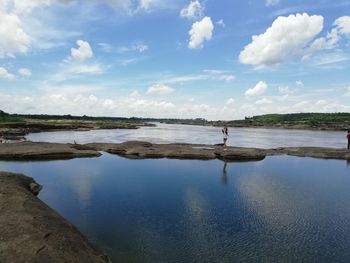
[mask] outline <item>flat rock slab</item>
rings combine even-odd
[[[221,146],[189,144],[177,143],[179,144],[153,144],[148,142],[132,141],[131,141],[120,144],[87,144],[86,146],[102,151],[132,159],[162,158],[179,159],[187,159],[204,160],[221,159],[227,161],[255,161],[264,159],[267,153],[263,150],[250,148],[243,148],[229,147],[225,148]]]
[[[97,249],[71,224],[36,197],[38,185],[33,179],[24,175],[0,172],[0,258],[0,262],[5,263],[14,263],[21,262],[25,263],[44,262],[60,263],[67,262],[80,262],[85,263],[94,262],[98,263],[109,262],[108,257],[104,255]]]
[[[303,157],[309,157],[327,159],[331,159],[350,160],[350,151],[346,149],[327,148],[321,147],[286,147],[284,148],[279,148],[266,150],[267,154],[270,155],[283,155],[283,154],[287,155]]]
[[[287,155],[328,159],[337,159],[350,160],[350,151],[344,149],[340,149],[316,147],[290,147],[271,149],[245,148],[241,147],[226,147],[215,145],[204,145],[179,143],[169,144],[155,144],[147,142],[137,141],[131,141],[119,144],[111,143],[93,143],[81,145],[77,144],[44,143],[36,142],[28,142],[5,144],[0,144],[0,160],[53,160],[68,159],[82,157],[97,157],[101,155],[100,151],[102,151],[132,159],[162,158],[206,160],[219,159],[226,161],[256,161],[264,159],[266,156],[277,155]]]
[[[245,148],[241,147],[226,147],[215,145],[180,144],[153,144],[148,142],[136,141],[131,141],[119,144],[99,143],[86,144],[85,146],[99,151],[103,151],[132,159],[161,158],[190,159],[208,160],[215,159],[220,159],[226,161],[254,161],[263,160],[266,156],[279,155],[287,155],[303,157],[309,157],[327,159],[335,159],[350,160],[350,151],[345,149],[341,149],[317,147],[288,147],[272,149]]]
[[[80,157],[97,157],[101,155],[98,151],[87,147],[83,145],[67,144],[52,143],[30,142],[23,142],[19,143],[10,143],[0,144],[0,160],[45,160],[64,159],[68,159]]]

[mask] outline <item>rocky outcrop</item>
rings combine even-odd
[[[94,262],[98,263],[109,262],[109,258],[96,248],[71,224],[35,196],[41,188],[33,179],[24,175],[0,172],[0,262],[5,263],[21,262],[25,263],[44,262],[60,263],[67,262],[81,262],[83,263]]]
[[[225,147],[217,145],[176,144],[155,144],[147,142],[135,141],[130,141],[118,144],[100,143],[94,143],[82,145],[78,144],[39,143],[28,142],[5,144],[0,144],[0,160],[39,160],[68,159],[82,157],[97,157],[101,155],[100,151],[102,151],[132,159],[162,158],[207,160],[218,159],[226,161],[256,161],[264,159],[266,156],[277,155],[287,155],[328,159],[337,159],[350,160],[350,151],[343,149],[326,148],[316,147],[290,147],[271,149],[243,148],[244,147]]]
[[[68,159],[80,157],[97,157],[101,155],[99,152],[91,148],[82,145],[66,144],[51,143],[29,142],[23,142],[19,143],[12,143],[0,144],[0,160],[43,160],[64,159]]]
[[[310,157],[328,159],[337,159],[350,160],[350,152],[345,149],[340,149],[316,147],[291,147],[271,149],[244,148],[240,147],[225,147],[218,145],[205,145],[183,144],[153,144],[148,142],[132,141],[121,143],[122,144],[94,143],[85,145],[99,151],[103,151],[132,159],[159,158],[192,159],[206,160],[219,159],[226,161],[256,161],[264,159],[266,156],[279,155],[287,155],[305,157]]]
[[[283,148],[269,149],[266,151],[268,155],[286,155],[304,157],[309,157],[327,159],[337,159],[350,160],[350,151],[345,149],[328,148],[318,147],[287,147]]]
[[[210,160],[218,158],[227,161],[254,161],[264,159],[266,155],[263,150],[247,148],[237,148],[229,147],[225,148],[221,146],[185,144],[153,144],[148,142],[132,141],[121,143],[122,144],[88,144],[89,147],[128,158],[133,159],[159,158],[182,159]]]

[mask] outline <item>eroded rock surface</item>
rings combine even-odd
[[[23,142],[19,143],[8,143],[0,144],[0,160],[41,160],[64,159],[68,159],[80,157],[97,157],[101,155],[98,151],[87,147],[83,145],[67,144],[52,143],[30,142]]]
[[[34,195],[37,193],[32,193],[30,189],[40,189],[39,185],[31,178],[24,175],[0,172],[0,258],[0,262],[5,263],[14,263],[21,262],[25,263],[44,262],[62,263],[65,262],[80,262],[85,263],[94,262],[98,263],[109,262],[108,257],[104,255],[97,249],[71,224],[59,215]]]

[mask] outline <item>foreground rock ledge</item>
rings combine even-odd
[[[97,249],[73,226],[35,196],[40,188],[32,178],[23,175],[10,173],[0,172],[0,260],[1,263],[34,262],[51,262],[55,263],[72,262],[102,262],[109,262],[108,257],[104,255]]]

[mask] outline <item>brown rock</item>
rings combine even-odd
[[[72,225],[44,203],[33,194],[30,188],[34,188],[35,192],[39,185],[31,178],[24,175],[0,172],[0,246],[0,262],[5,263],[30,263],[45,262],[59,263],[68,262],[97,263],[109,262],[109,258],[97,249]]]

